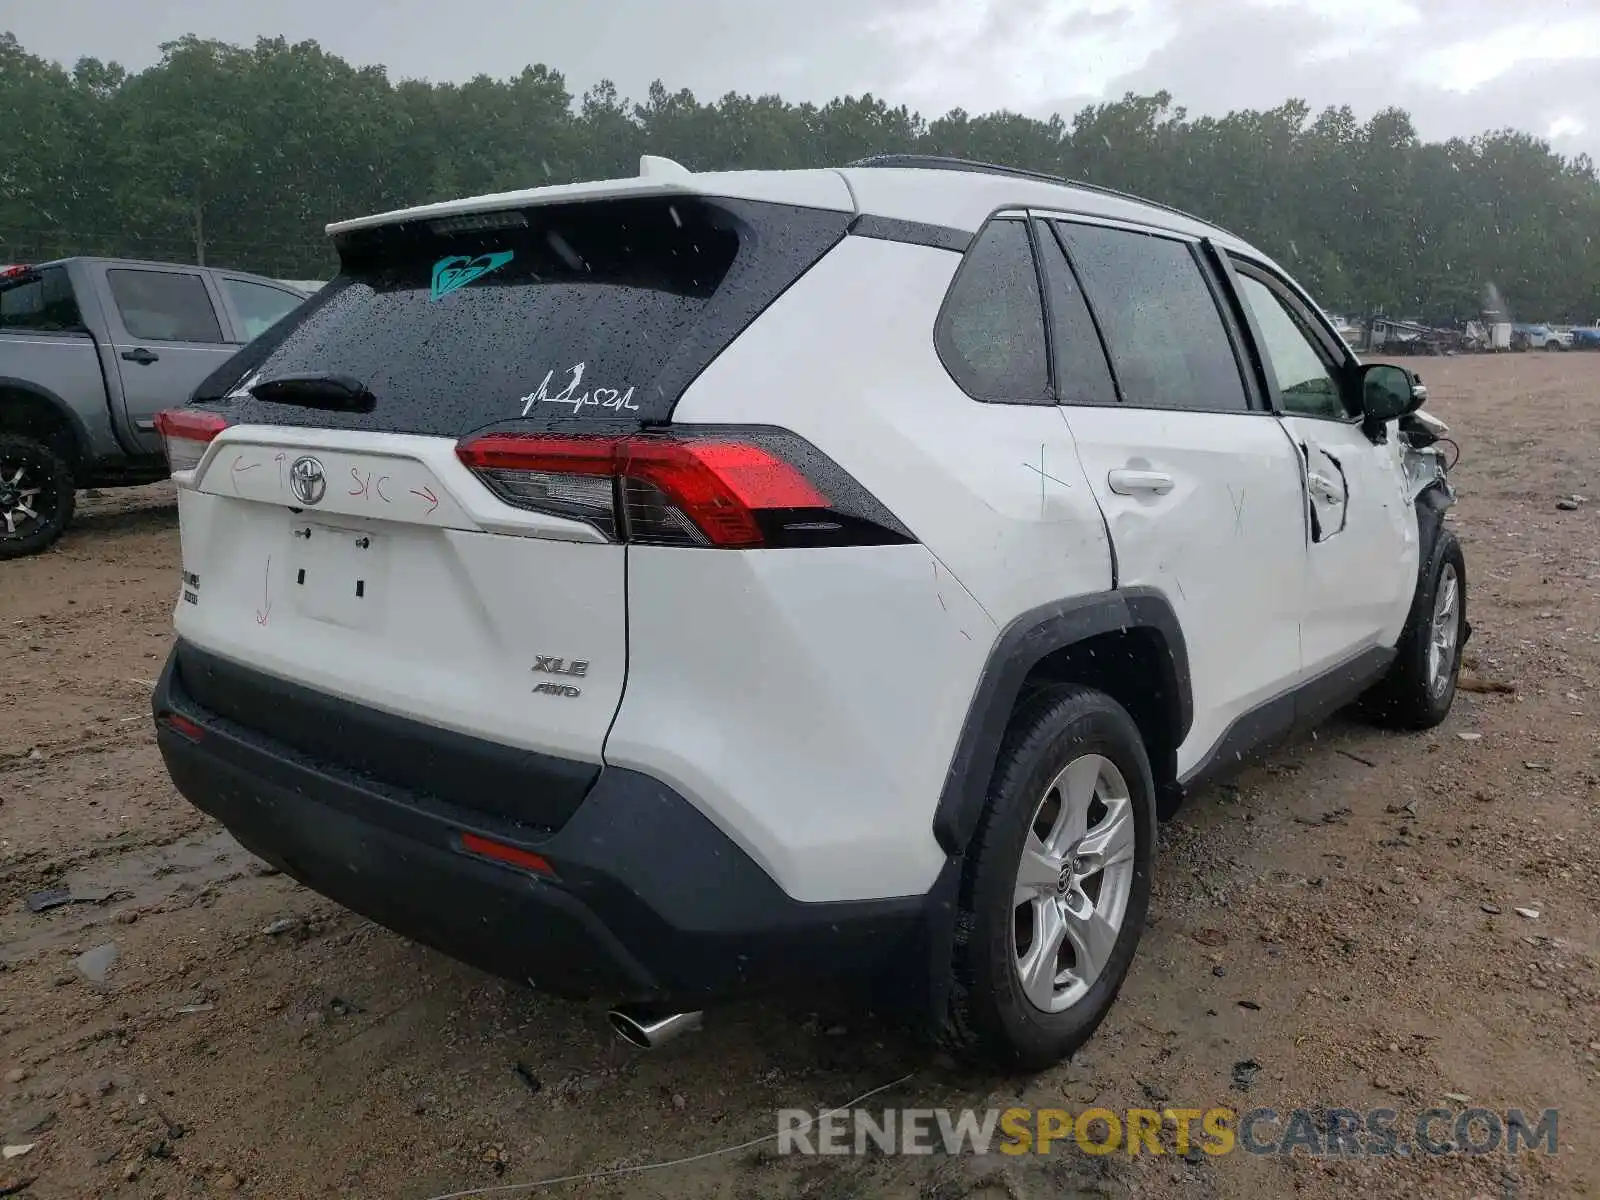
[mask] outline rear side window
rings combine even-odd
[[[1080,405],[1109,405],[1117,403],[1117,395],[1100,337],[1080,286],[1055,236],[1045,224],[1037,226],[1039,250],[1046,280],[1051,342],[1054,360],[1057,398],[1061,403]]]
[[[207,343],[220,343],[224,340],[219,322],[203,279],[197,274],[117,268],[106,271],[108,284],[125,329],[134,338],[161,341]]]
[[[48,267],[38,272],[37,277],[4,286],[0,293],[0,329],[27,330],[38,332],[63,332],[83,330],[83,324],[67,269],[63,267]]]
[[[239,335],[246,341],[254,339],[302,303],[300,297],[282,290],[244,280],[224,278],[221,282],[240,321]]]
[[[1080,274],[1102,330],[1126,403],[1142,407],[1220,412],[1247,410],[1248,402],[1232,346],[1215,301],[1188,244],[1173,239],[1107,227],[1061,222],[1057,226]]]
[[[1027,228],[1022,220],[1004,218],[991,221],[968,249],[939,318],[934,338],[942,361],[959,386],[974,399],[992,402],[1052,403],[1043,310],[1036,267]]]
[[[619,199],[478,214],[355,231],[340,241],[341,273],[336,283],[267,338],[264,358],[249,348],[240,355],[255,380],[334,372],[360,379],[376,399],[370,414],[301,409],[236,395],[229,401],[243,419],[459,437],[488,427],[506,424],[564,428],[591,423],[666,421],[681,390],[777,295],[842,237],[851,214],[685,196]]]

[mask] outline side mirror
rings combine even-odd
[[[1406,415],[1419,409],[1427,398],[1427,391],[1420,379],[1405,369],[1391,364],[1366,364],[1361,371],[1363,413],[1368,423],[1377,426]]]

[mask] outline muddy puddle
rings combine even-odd
[[[0,963],[11,963],[79,941],[87,930],[124,920],[128,914],[158,910],[193,901],[210,888],[263,868],[259,861],[222,829],[181,838],[173,842],[101,856],[24,896],[23,903],[0,917]]]

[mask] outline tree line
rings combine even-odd
[[[0,262],[25,262],[72,254],[103,254],[224,265],[287,278],[323,278],[336,268],[322,228],[330,220],[475,193],[636,173],[641,153],[664,155],[697,170],[827,166],[879,153],[940,154],[1010,165],[1122,189],[1194,212],[1249,239],[1280,260],[1331,310],[1445,321],[1474,316],[1497,295],[1519,320],[1593,321],[1600,313],[1600,180],[1589,156],[1565,159],[1537,137],[1511,130],[1426,143],[1405,111],[1390,107],[1361,122],[1348,105],[1316,112],[1297,99],[1268,110],[1193,117],[1168,94],[1134,95],[1043,120],[1005,111],[976,115],[957,108],[933,120],[869,94],[816,104],[731,93],[709,104],[658,82],[636,103],[603,80],[575,98],[560,72],[534,64],[508,80],[480,76],[462,84],[390,79],[383,66],[356,66],[312,43],[264,37],[248,48],[191,36],[163,45],[160,62],[139,73],[86,57],[69,68],[29,53],[10,33],[0,34]]]

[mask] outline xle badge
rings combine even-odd
[[[532,669],[535,673],[580,678],[586,676],[589,663],[583,660],[567,661],[563,658],[551,656],[536,656],[536,663]],[[581,690],[573,685],[547,681],[537,684],[533,689],[533,693],[573,698],[581,696]]]
[[[514,251],[491,252],[472,259],[466,256],[448,256],[437,261],[432,269],[430,302],[436,301],[510,262],[514,256]]]

